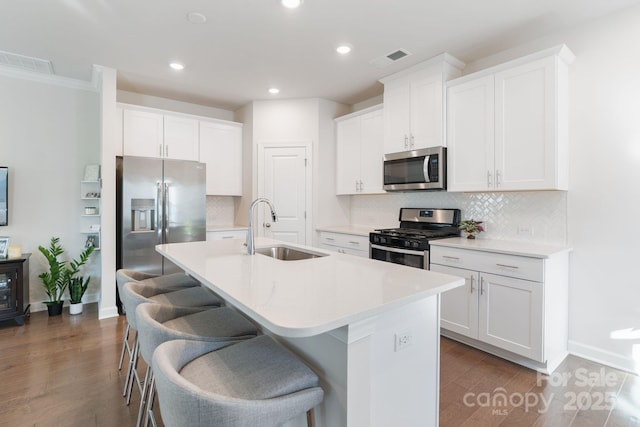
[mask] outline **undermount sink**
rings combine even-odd
[[[277,245],[275,246],[258,248],[254,249],[257,254],[265,255],[279,260],[288,261],[302,260],[322,257],[326,256],[325,254],[307,251],[283,245]]]

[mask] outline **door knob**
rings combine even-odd
[[[263,225],[267,228],[270,228],[271,226],[271,224],[270,223],[266,223]]]

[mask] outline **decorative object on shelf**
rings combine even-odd
[[[88,235],[85,244],[85,248],[94,247],[95,249],[96,243],[96,236],[92,235]]]
[[[98,208],[93,206],[89,206],[84,208],[85,215],[97,215],[98,213]]]
[[[8,251],[10,238],[8,237],[0,237],[0,258],[7,258]]]
[[[13,244],[8,246],[8,258],[18,258],[22,256],[22,247],[17,244]]]
[[[98,181],[100,177],[100,165],[96,164],[91,164],[93,165],[86,165],[85,169],[84,180],[85,181]]]
[[[86,263],[95,247],[91,246],[84,249],[79,256],[79,259],[73,259],[69,262],[59,259],[65,251],[60,244],[60,238],[56,237],[52,237],[48,248],[41,246],[38,247],[39,250],[48,261],[49,270],[37,275],[41,280],[46,293],[50,300],[44,302],[48,309],[50,316],[58,315],[62,313],[63,302],[62,298],[65,290],[70,284],[73,279],[77,278],[82,279],[82,277],[76,277],[80,270],[80,267]]]
[[[4,226],[8,225],[8,167],[0,167],[0,226]]]
[[[476,221],[472,219],[462,221],[459,225],[459,229],[466,233],[468,239],[475,239],[476,234],[485,231],[482,225],[483,221]]]

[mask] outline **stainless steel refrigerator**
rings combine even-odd
[[[182,271],[155,251],[155,246],[164,243],[174,243],[206,240],[206,223],[205,164],[191,161],[169,160],[126,156],[117,158],[117,210],[118,240],[117,267],[137,270],[150,273],[165,274]]]

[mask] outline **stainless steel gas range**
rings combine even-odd
[[[451,237],[459,235],[458,226],[460,222],[461,213],[459,209],[415,208],[401,208],[399,216],[400,227],[391,229],[379,229],[370,233],[370,258],[374,259],[429,270],[429,240]]]

